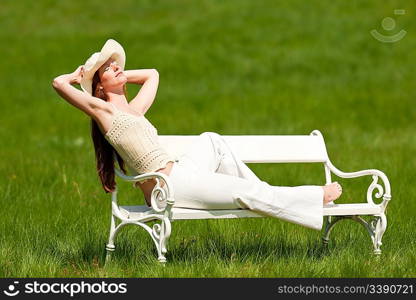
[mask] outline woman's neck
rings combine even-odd
[[[118,93],[108,92],[110,93],[106,93],[107,99],[107,101],[116,104],[124,104],[128,103],[128,102],[123,91],[123,93]]]

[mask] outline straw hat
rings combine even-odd
[[[108,39],[100,51],[91,55],[85,63],[83,76],[80,83],[82,90],[92,95],[92,85],[93,77],[95,73],[109,58],[113,58],[124,71],[126,57],[125,56],[125,52],[122,46],[116,41],[112,39]]]

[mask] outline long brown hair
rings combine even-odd
[[[106,193],[114,192],[116,185],[115,179],[114,162],[114,152],[116,155],[118,164],[122,171],[126,173],[124,162],[122,159],[112,146],[105,138],[98,126],[95,120],[91,117],[91,135],[93,142],[95,151],[96,161],[96,165],[97,171],[103,187]],[[100,79],[97,71],[94,75],[92,85],[93,96],[97,97],[105,101],[107,101],[105,94],[101,90],[97,89]]]

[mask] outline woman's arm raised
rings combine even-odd
[[[72,86],[72,84],[79,84],[82,76],[83,68],[82,66],[79,66],[73,73],[65,74],[59,76],[54,79],[52,84],[54,88],[60,96],[72,105],[80,109],[88,115],[94,118],[98,110],[104,109],[107,105],[106,102],[98,98],[92,96],[87,93],[80,90]]]
[[[152,104],[155,98],[157,92],[159,81],[159,74],[156,69],[141,69],[139,70],[128,70],[124,71],[124,75],[125,74],[129,83],[134,83],[141,84],[142,86],[137,95],[131,100],[129,104],[134,110],[139,112],[145,114]]]

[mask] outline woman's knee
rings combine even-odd
[[[206,137],[211,139],[212,140],[220,140],[221,138],[221,137],[218,133],[214,132],[204,132],[199,135],[202,137]]]
[[[200,136],[205,138],[210,141],[210,142],[213,147],[214,151],[218,154],[224,153],[223,152],[223,147],[224,141],[222,137],[222,136],[217,133],[213,132],[205,132],[200,135]]]

